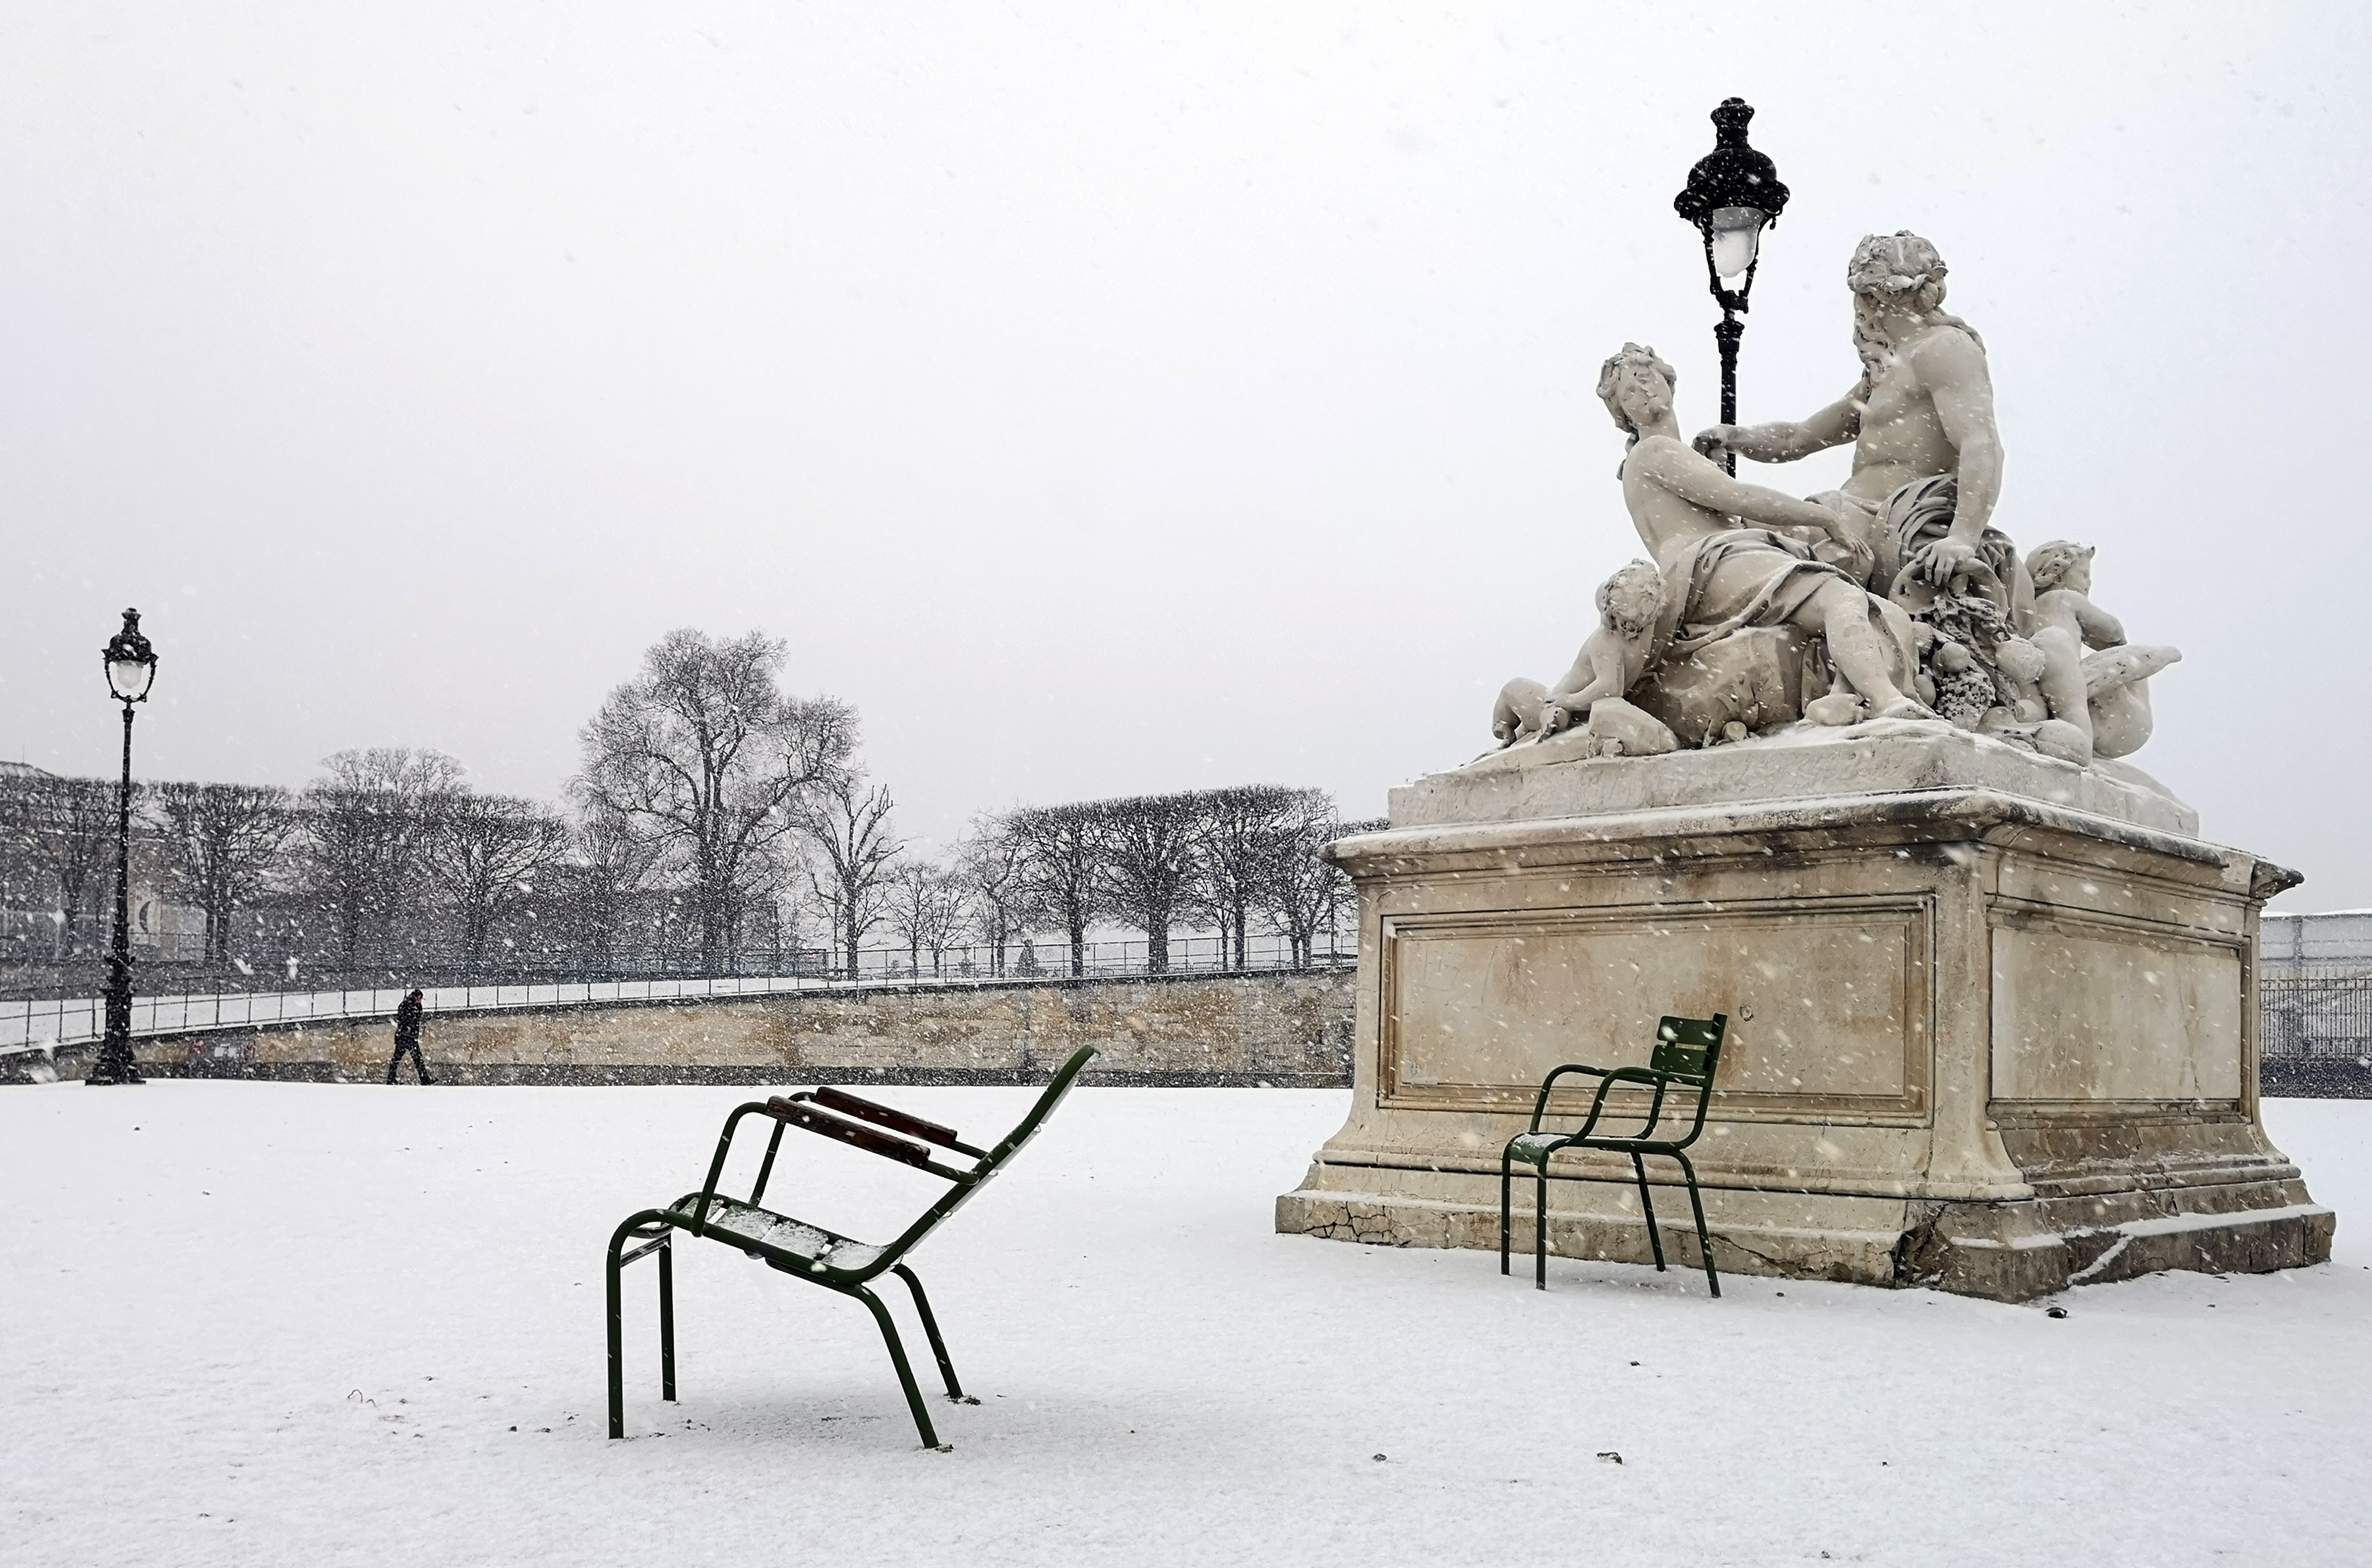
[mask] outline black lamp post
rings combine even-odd
[[[132,740],[134,705],[145,701],[156,672],[157,655],[139,629],[139,611],[128,608],[123,613],[123,627],[102,650],[110,691],[122,705],[122,768],[119,796],[119,859],[113,928],[105,1005],[105,1033],[97,1062],[86,1082],[92,1085],[141,1084],[130,1043],[132,996],[128,879]]]
[[[1716,147],[1692,168],[1685,189],[1673,200],[1677,213],[1698,226],[1703,238],[1710,290],[1724,313],[1715,330],[1722,367],[1721,424],[1736,424],[1736,364],[1743,326],[1736,318],[1748,310],[1762,229],[1778,218],[1789,196],[1770,157],[1747,145],[1747,127],[1755,111],[1740,99],[1730,98],[1711,112],[1716,130]],[[1725,460],[1734,475],[1735,454]]]

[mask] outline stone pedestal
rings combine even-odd
[[[2294,875],[2196,837],[2196,817],[2134,769],[2077,769],[1941,726],[1881,724],[1657,757],[1560,761],[1544,746],[1395,791],[1390,830],[1343,841],[1331,851],[1359,886],[1362,917],[1354,1111],[1277,1213],[1279,1230],[1400,1245],[1495,1247],[1499,1149],[1526,1121],[1539,1081],[1558,1063],[1643,1063],[1659,1015],[1731,1017],[1711,1120],[1695,1151],[1718,1263],[1730,1271],[1937,1288],[2012,1300],[2167,1268],[2260,1272],[2326,1260],[2334,1222],[2264,1135],[2257,1110],[2255,939],[2261,905]],[[1552,1183],[1551,1247],[1561,1255],[1649,1260],[1635,1193],[1620,1183]],[[1683,1192],[1657,1204],[1669,1255],[1695,1257]],[[1518,1204],[1518,1248],[1531,1247],[1529,1202]]]

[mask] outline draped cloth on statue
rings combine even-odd
[[[1681,658],[1738,630],[1787,624],[1830,579],[1859,587],[1843,571],[1813,558],[1810,549],[1793,538],[1765,529],[1738,528],[1709,535],[1689,546],[1664,569],[1664,599],[1648,663],[1650,669],[1669,659]]]
[[[1874,575],[1894,600],[1914,614],[1925,610],[1936,596],[1933,586],[1919,583],[1904,575],[1904,563],[1921,547],[1948,535],[1957,512],[1957,476],[1947,474],[1907,482],[1889,494],[1881,509],[1882,540]],[[1974,570],[1967,572],[1964,590],[1989,600],[2006,612],[2011,609],[2012,584],[2019,566],[2017,548],[2006,533],[1989,525],[1979,539]]]

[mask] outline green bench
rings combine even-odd
[[[1503,1275],[1509,1272],[1512,1179],[1516,1165],[1529,1167],[1536,1182],[1536,1287],[1546,1289],[1548,1180],[1620,1181],[1623,1179],[1589,1170],[1550,1169],[1552,1156],[1569,1149],[1597,1150],[1629,1155],[1657,1272],[1667,1267],[1644,1164],[1647,1156],[1671,1158],[1681,1167],[1691,1198],[1703,1262],[1713,1297],[1720,1297],[1720,1284],[1709,1241],[1696,1174],[1684,1150],[1702,1134],[1727,1018],[1718,1013],[1709,1019],[1662,1016],[1648,1066],[1605,1069],[1571,1063],[1555,1068],[1541,1084],[1529,1130],[1510,1140],[1503,1153],[1499,1243]],[[1594,1076],[1601,1081],[1579,1130],[1566,1134],[1541,1129],[1556,1080],[1568,1074]],[[1643,1125],[1634,1134],[1599,1132],[1611,1089],[1626,1082],[1653,1090]],[[1681,1090],[1671,1130],[1659,1135],[1667,1094]],[[1638,1112],[1617,1109],[1618,1121]],[[1692,1114],[1684,1105],[1693,1096]]]
[[[671,1243],[677,1231],[731,1246],[786,1274],[865,1303],[881,1331],[924,1447],[941,1448],[890,1314],[868,1284],[885,1273],[895,1273],[908,1288],[951,1401],[978,1403],[963,1393],[921,1283],[903,1259],[1007,1163],[1041,1127],[1096,1053],[1090,1046],[1071,1055],[1023,1120],[1002,1140],[985,1151],[965,1143],[952,1130],[830,1086],[740,1105],[727,1117],[703,1187],[662,1208],[638,1211],[617,1226],[607,1254],[609,1436],[623,1437],[622,1272],[644,1256],[657,1255],[662,1396],[676,1399]],[[866,1244],[760,1206],[785,1130],[795,1127],[920,1169],[948,1181],[950,1189],[891,1241]],[[775,1122],[748,1200],[719,1196],[716,1187],[740,1122],[754,1114]],[[944,1164],[934,1149],[957,1157]]]

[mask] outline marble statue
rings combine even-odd
[[[1398,1246],[1500,1247],[1504,1140],[1539,1123],[1541,1080],[1560,1063],[1648,1062],[1660,1017],[1726,1018],[1727,1036],[1702,1144],[1704,1231],[1721,1269],[2025,1299],[2166,1269],[2259,1272],[2326,1261],[2334,1221],[2261,1125],[2256,1082],[2259,920],[2296,873],[2201,838],[2199,814],[2125,758],[2151,736],[2150,679],[2180,659],[2175,648],[2134,643],[2097,600],[2087,544],[2015,544],[2026,493],[2006,498],[1986,345],[1944,307],[1945,263],[1926,239],[1897,233],[1865,238],[1847,270],[1861,381],[1809,419],[1681,434],[1670,366],[1635,343],[1606,361],[1598,391],[1630,443],[1618,472],[1625,510],[1651,560],[1625,563],[1597,589],[1595,624],[1564,678],[1507,681],[1492,707],[1493,750],[1392,790],[1388,825],[1328,846],[1358,891],[1360,964],[1349,1117],[1275,1209],[1278,1230]],[[1569,1175],[1515,1205],[1515,1246],[1562,1258],[1665,1263],[1673,1229],[1652,1219],[1621,1156],[1571,1149]],[[1839,490],[1802,500],[1731,476],[1721,454],[1775,463],[1850,447],[1852,475]],[[1632,550],[1596,563],[1552,558],[1548,575],[1594,583]],[[1654,1120],[1644,1092],[1625,1114]]]
[[[1942,308],[1948,270],[1932,242],[1906,232],[1865,237],[1846,269],[1862,380],[1841,400],[1801,422],[1714,426],[1683,442],[1673,410],[1674,373],[1650,351],[1631,343],[1605,365],[1598,391],[1632,442],[1620,471],[1626,505],[1660,578],[1651,588],[1638,563],[1599,590],[1599,622],[1567,677],[1552,687],[1521,678],[1501,689],[1491,724],[1501,749],[1541,744],[1578,724],[1606,742],[1557,748],[1559,757],[1655,750],[1659,728],[1710,746],[1801,719],[1839,726],[1876,718],[1944,721],[2078,766],[2131,753],[2151,734],[2147,679],[2180,657],[2173,648],[2126,644],[2122,627],[2089,599],[2089,550],[2057,542],[2026,558],[1994,521],[2004,462],[1986,351],[1974,329]],[[1715,460],[1725,452],[1777,464],[1851,443],[1853,472],[1843,488],[1802,500],[1730,477]],[[1612,698],[1600,726],[1587,715]]]

